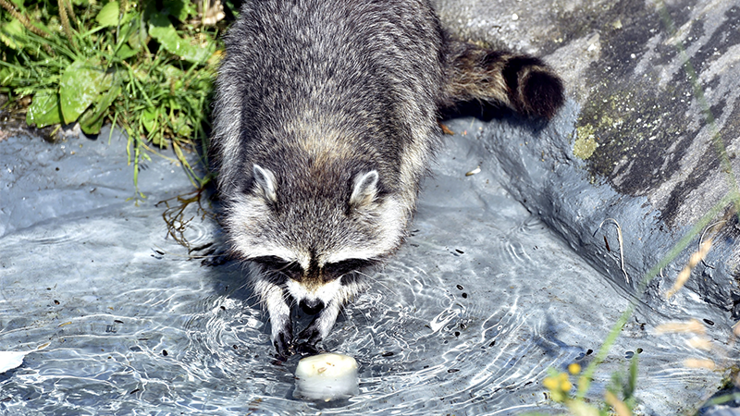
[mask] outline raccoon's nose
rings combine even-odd
[[[313,300],[304,299],[299,302],[299,306],[305,314],[314,315],[320,311],[324,308],[324,304],[321,300],[317,299]]]

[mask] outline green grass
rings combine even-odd
[[[123,1],[95,2],[91,0],[28,1],[18,0],[0,0],[0,54],[0,92],[9,94],[9,104],[18,106],[21,98],[32,97],[32,102],[26,110],[26,123],[39,128],[78,122],[83,132],[90,135],[99,134],[104,123],[112,123],[127,132],[129,161],[134,171],[134,181],[138,188],[139,163],[166,148],[172,149],[174,156],[184,168],[195,187],[201,188],[212,178],[207,172],[206,148],[210,127],[210,102],[216,70],[223,48],[218,38],[228,22],[222,20],[214,26],[203,26],[197,2],[182,0],[145,1],[138,3]],[[193,166],[189,154],[198,154],[197,165]]]

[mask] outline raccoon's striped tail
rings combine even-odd
[[[485,49],[470,43],[447,39],[446,48],[446,82],[440,107],[443,111],[453,109],[461,104],[476,101],[494,104],[503,104],[526,116],[551,119],[564,102],[564,88],[561,80],[541,59],[527,55]]]

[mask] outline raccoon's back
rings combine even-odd
[[[425,165],[432,148],[438,99],[443,79],[441,50],[442,32],[430,6],[425,1],[371,1],[318,0],[275,1],[268,0],[245,3],[239,19],[228,33],[226,54],[220,72],[215,110],[216,118],[214,142],[220,161],[219,182],[223,191],[235,182],[236,172],[248,172],[250,162],[274,158],[277,153],[295,152],[296,147],[318,145],[321,140],[329,140],[350,151],[344,156],[371,159],[384,179],[416,182],[421,175],[412,172]],[[410,154],[417,159],[412,169],[406,160]]]

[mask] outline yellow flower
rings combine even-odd
[[[560,385],[560,389],[564,392],[569,392],[572,388],[572,384],[570,381],[566,380],[564,381],[562,381]]]
[[[579,374],[581,370],[581,366],[577,363],[573,363],[568,366],[568,371],[573,375]]]
[[[546,377],[543,381],[543,386],[549,390],[551,399],[558,402],[562,402],[568,399],[568,394],[573,386],[569,379],[568,373],[563,372],[551,377]]]
[[[543,382],[544,387],[548,388],[547,389],[552,391],[557,390],[560,384],[559,381],[554,378],[550,377],[546,377]]]

